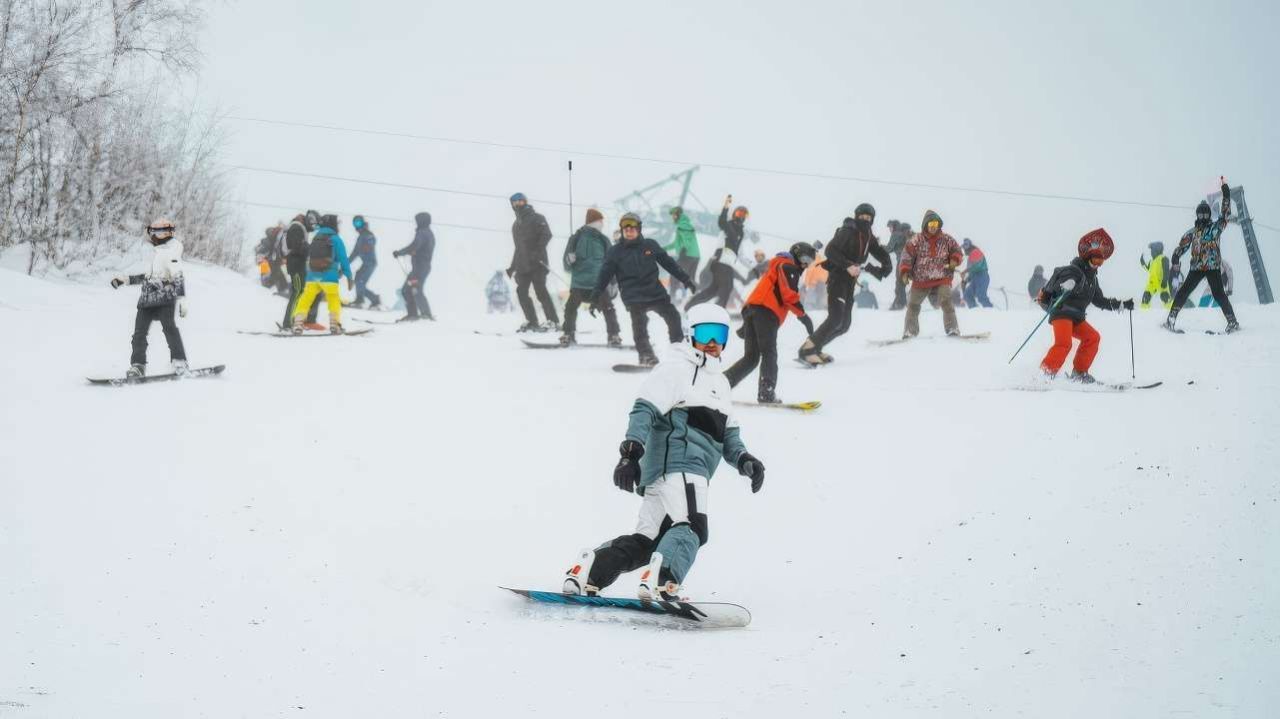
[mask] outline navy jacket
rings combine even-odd
[[[409,255],[411,259],[411,269],[430,271],[436,241],[430,226],[432,219],[429,212],[421,212],[414,216],[417,226],[413,240],[410,244],[398,251],[399,255]]]
[[[663,250],[657,242],[641,236],[631,241],[623,240],[609,250],[596,281],[594,292],[598,296],[602,296],[611,281],[616,277],[623,304],[628,306],[669,301],[667,290],[659,283],[659,266],[666,269],[673,277],[688,286],[693,282],[675,260]]]

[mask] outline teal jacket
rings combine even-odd
[[[576,289],[593,289],[611,244],[608,238],[596,228],[585,224],[567,242],[563,259],[564,268],[571,273],[571,288]],[[573,262],[569,261],[572,254]]]
[[[682,473],[712,478],[722,458],[735,467],[746,450],[733,414],[728,380],[721,373],[721,361],[706,355],[686,343],[671,346],[666,356],[647,378],[631,410],[626,438],[641,443],[646,450],[641,460],[641,486],[648,486],[665,474]]]
[[[327,270],[320,272],[309,270],[306,275],[306,282],[338,283],[340,275],[345,276],[348,280],[352,280],[352,272],[346,248],[342,239],[335,230],[327,227],[320,227],[315,234],[316,238],[326,234],[331,235],[334,253],[334,261]]]
[[[687,215],[682,214],[676,223],[676,233],[673,242],[662,248],[678,258],[682,255],[691,258],[700,258],[700,250],[695,230]]]

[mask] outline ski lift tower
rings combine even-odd
[[[1243,186],[1231,188],[1231,199],[1235,201],[1238,211],[1232,221],[1237,222],[1241,227],[1259,301],[1263,305],[1272,303],[1274,299],[1255,231],[1245,200]],[[1207,197],[1211,207],[1220,207],[1221,191]]]
[[[667,212],[673,206],[684,206],[690,194],[690,188],[693,176],[699,170],[697,165],[686,170],[672,175],[660,181],[643,188],[638,189],[615,201],[616,207],[623,212],[630,212],[639,215],[646,230],[646,234],[661,245],[669,244],[674,233],[674,227]],[[663,191],[673,186],[679,187],[679,198],[675,203],[663,205],[657,204],[656,197]]]

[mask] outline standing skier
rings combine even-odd
[[[833,358],[822,351],[826,345],[846,332],[850,327],[856,283],[869,257],[873,255],[880,265],[866,265],[865,271],[880,279],[891,273],[892,259],[872,231],[875,215],[875,208],[867,202],[857,205],[852,218],[846,217],[824,249],[826,258],[823,265],[829,272],[827,287],[827,318],[799,348],[799,359],[814,366],[831,362]]]
[[[350,290],[353,285],[352,273],[345,244],[337,232],[338,222],[336,215],[326,214],[319,219],[319,226],[308,249],[306,283],[293,315],[292,332],[296,335],[302,334],[304,327],[303,318],[322,293],[328,305],[330,323],[329,330],[331,334],[342,334],[340,293],[338,283],[339,274],[345,277]]]
[[[965,238],[960,246],[967,260],[966,268],[962,273],[963,298],[966,306],[972,308],[976,307],[980,304],[984,307],[991,308],[992,304],[988,296],[988,291],[990,280],[988,263],[982,250],[972,243],[970,239]]]
[[[1163,255],[1164,246],[1162,242],[1151,242],[1149,246],[1151,257],[1149,261],[1144,257],[1140,255],[1140,263],[1148,272],[1148,281],[1141,299],[1141,309],[1149,309],[1152,296],[1158,296],[1166,309],[1170,309],[1172,305],[1172,297],[1170,287],[1170,260]]]
[[[516,279],[516,296],[527,321],[517,332],[532,332],[552,331],[559,328],[557,312],[546,286],[546,280],[549,273],[548,255],[546,249],[553,235],[545,217],[534,210],[523,193],[516,193],[510,197],[511,207],[516,216],[512,226],[514,249],[511,264],[507,271],[508,276]],[[546,324],[540,324],[529,292],[531,285],[546,316]]]
[[[764,273],[745,303],[742,313],[743,325],[738,334],[745,340],[744,356],[724,373],[731,387],[735,386],[761,363],[757,399],[760,404],[779,404],[775,391],[777,380],[777,334],[788,313],[795,314],[811,336],[814,332],[814,327],[801,302],[799,292],[800,277],[804,269],[813,264],[816,258],[816,249],[807,242],[793,244],[788,253],[779,254],[770,260]]]
[[[869,284],[865,279],[858,283],[859,290],[854,299],[854,303],[858,309],[870,309],[874,310],[878,309],[878,300],[876,296],[870,289]]]
[[[894,268],[901,264],[901,256],[907,242],[912,235],[911,228],[909,223],[891,220],[888,226],[891,231],[886,250],[892,256]],[[907,304],[906,295],[906,287],[901,276],[895,273],[894,299],[889,310],[903,310]]]
[[[309,211],[305,214],[300,214],[294,217],[284,234],[284,250],[286,269],[290,279],[291,287],[289,299],[287,303],[284,318],[280,325],[281,329],[289,328],[292,324],[294,313],[306,282],[308,253],[310,234],[314,231],[315,227],[311,219],[315,211]],[[318,306],[306,318],[307,325],[316,325]]]
[[[663,249],[674,256],[680,266],[689,277],[694,277],[697,271],[700,260],[700,249],[695,229],[682,207],[677,207],[670,208],[669,213],[675,226],[675,232],[673,241]],[[688,289],[672,280],[668,289],[672,302],[676,300],[678,291],[686,293]]]
[[[616,276],[622,301],[630,315],[634,340],[641,365],[654,366],[658,361],[648,335],[648,312],[654,311],[667,323],[669,342],[678,344],[683,338],[680,315],[659,281],[659,266],[666,269],[674,278],[695,292],[695,285],[681,267],[653,240],[643,237],[640,217],[633,213],[627,213],[620,218],[622,241],[611,247],[602,264],[591,298],[592,307],[603,309],[608,300],[607,287]]]
[[[685,306],[686,312],[693,307],[714,298],[717,304],[722,307],[726,306],[733,292],[740,247],[745,235],[745,222],[749,216],[749,210],[744,206],[737,206],[729,218],[729,208],[733,200],[732,195],[727,195],[717,223],[724,234],[723,246],[714,253],[710,267],[712,282],[691,298]]]
[[[960,247],[953,237],[941,231],[942,219],[934,210],[927,210],[922,223],[922,231],[908,241],[898,268],[898,273],[903,282],[910,284],[903,339],[913,338],[919,334],[919,316],[922,303],[937,288],[938,301],[943,313],[945,333],[949,336],[960,335],[951,289],[955,270],[963,259]]]
[[[381,304],[380,296],[368,289],[367,285],[377,266],[376,245],[377,239],[370,229],[366,220],[362,215],[356,215],[352,221],[353,227],[357,230],[358,234],[350,260],[361,260],[361,265],[355,274],[356,298],[351,307],[362,308],[366,297],[370,300],[370,309],[378,309]]]
[[[720,370],[722,352],[729,338],[729,313],[715,305],[704,305],[690,311],[691,343],[675,346],[670,356],[647,377],[631,410],[626,436],[619,449],[621,457],[613,472],[613,483],[624,492],[639,492],[643,497],[635,532],[617,537],[592,550],[584,550],[566,574],[563,585],[564,593],[594,595],[611,584],[623,573],[647,566],[637,590],[640,599],[676,599],[700,548],[708,540],[707,499],[710,481],[722,458],[751,480],[752,493],[760,491],[765,477],[765,466],[745,449],[732,409],[729,384]]]
[[[589,208],[586,213],[586,222],[567,242],[563,259],[564,268],[571,273],[571,288],[565,305],[563,331],[559,342],[566,347],[575,343],[576,320],[580,305],[587,300],[591,312],[602,311],[605,317],[608,345],[621,346],[620,328],[615,308],[607,293],[592,302],[591,297],[606,256],[611,248],[611,242],[602,232],[604,217],[596,208]]]
[[[138,379],[146,375],[148,335],[152,321],[160,321],[170,352],[172,371],[176,374],[184,374],[187,369],[185,349],[175,318],[175,312],[182,317],[186,317],[185,285],[181,260],[183,248],[182,243],[174,237],[175,225],[167,219],[157,219],[147,227],[148,238],[155,250],[149,270],[143,274],[115,276],[111,281],[112,288],[116,289],[125,284],[142,286],[137,306],[130,364],[125,378]]]
[[[1047,282],[1042,265],[1036,265],[1033,270],[1033,274],[1029,280],[1027,287],[1030,299],[1037,301],[1041,291]]]
[[[1202,279],[1207,281],[1213,296],[1220,306],[1227,321],[1226,333],[1231,333],[1241,329],[1223,285],[1221,269],[1222,265],[1220,238],[1229,221],[1230,207],[1230,188],[1223,178],[1221,188],[1221,210],[1218,220],[1213,221],[1211,208],[1206,201],[1201,201],[1196,210],[1195,226],[1183,235],[1171,259],[1171,265],[1179,268],[1181,255],[1190,248],[1191,255],[1190,270],[1175,295],[1172,307],[1164,325],[1166,329],[1177,332],[1175,325],[1178,314],[1194,289]]]
[[[405,247],[393,252],[393,257],[398,258],[407,255],[411,257],[411,267],[401,291],[407,312],[406,316],[396,321],[416,321],[420,319],[434,320],[425,293],[425,280],[431,270],[436,241],[430,226],[432,219],[429,212],[420,212],[415,215],[416,228],[413,240]]]
[[[1122,301],[1104,296],[1097,279],[1097,271],[1114,251],[1113,241],[1104,229],[1100,228],[1085,234],[1078,243],[1078,256],[1065,266],[1057,268],[1039,295],[1039,301],[1043,308],[1050,312],[1050,323],[1054,333],[1054,343],[1042,360],[1041,369],[1050,378],[1055,377],[1071,351],[1073,338],[1080,341],[1073,363],[1072,380],[1087,384],[1096,382],[1088,372],[1100,345],[1100,335],[1086,320],[1086,311],[1090,304],[1106,310],[1134,309],[1133,299]]]

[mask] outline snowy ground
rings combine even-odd
[[[124,371],[137,290],[41,281],[0,269],[0,318],[7,336],[0,375],[0,717],[645,716],[655,712],[697,716],[1273,716],[1280,703],[1280,488],[1277,484],[1280,310],[1240,307],[1245,332],[1224,338],[1195,331],[1224,324],[1216,310],[1187,312],[1183,337],[1158,330],[1162,312],[1136,313],[1138,380],[1164,380],[1163,388],[1124,394],[1009,391],[1029,381],[1049,339],[1044,330],[1011,367],[1005,361],[1037,318],[1033,312],[962,311],[964,331],[992,331],[987,344],[935,340],[872,350],[864,340],[898,336],[901,313],[859,312],[852,332],[830,348],[838,364],[810,373],[784,359],[779,392],[788,400],[823,399],[816,415],[744,409],[744,438],[769,469],[758,496],[727,467],[713,481],[710,540],[686,585],[691,597],[745,603],[755,616],[749,629],[717,632],[667,631],[534,607],[495,588],[498,584],[552,589],[577,550],[630,530],[638,500],[614,489],[609,477],[637,379],[606,368],[633,355],[602,350],[534,353],[514,339],[476,336],[475,326],[513,327],[517,317],[460,317],[436,297],[441,323],[379,328],[369,337],[293,341],[235,334],[235,329],[269,329],[282,302],[232,273],[194,266],[190,272],[191,314],[183,328],[193,365],[228,363],[223,378],[117,389],[88,387],[82,378]],[[1093,313],[1104,339],[1095,374],[1116,381],[1130,376],[1126,315]],[[152,333],[153,367],[167,357],[158,327]],[[941,335],[940,314],[923,316],[924,335]],[[788,322],[783,353],[798,345],[801,328]],[[635,579],[625,576],[611,591],[629,596]]]

